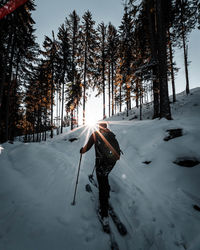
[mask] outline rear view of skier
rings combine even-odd
[[[99,215],[101,219],[102,223],[105,228],[108,224],[108,213],[109,203],[108,203],[110,188],[108,178],[109,174],[113,168],[116,162],[120,157],[120,150],[119,145],[116,139],[114,134],[107,128],[107,123],[102,121],[99,125],[99,131],[95,131],[90,137],[86,145],[80,149],[80,153],[83,154],[89,150],[95,144],[96,164],[95,162],[96,169],[96,173],[99,189],[99,201],[100,205],[99,210]]]

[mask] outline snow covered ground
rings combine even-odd
[[[200,212],[193,208],[194,203],[200,207],[200,164],[190,168],[179,166],[173,163],[178,158],[186,157],[200,159],[200,87],[192,90],[188,97],[183,93],[178,95],[176,103],[171,105],[173,120],[152,120],[148,119],[141,121],[132,118],[139,112],[133,109],[127,119],[123,113],[112,118],[109,127],[116,135],[124,154],[118,162],[110,175],[111,195],[111,202],[119,216],[128,229],[128,234],[124,237],[120,236],[113,225],[114,233],[121,250],[200,250]],[[83,155],[75,207],[71,205],[73,196],[80,154],[79,150],[85,143],[87,133],[81,133],[84,129],[80,129],[73,132],[68,132],[45,142],[37,143],[25,143],[17,142],[13,144],[5,143],[0,148],[0,250],[109,250],[109,236],[102,231],[94,209],[95,204],[90,198],[90,194],[85,191],[85,186],[88,182],[88,175],[92,172],[95,158],[93,147],[88,153]],[[183,136],[167,141],[162,140],[168,135],[166,129],[183,128]],[[144,110],[144,118],[152,117],[152,108],[150,104]],[[68,140],[75,137],[79,139],[72,142]],[[151,160],[150,164],[142,163]]]

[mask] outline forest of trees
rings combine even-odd
[[[86,104],[88,97],[89,90],[95,91],[98,96],[102,96],[102,103],[103,119],[125,110],[128,117],[129,110],[135,106],[140,109],[145,101],[145,97],[150,96],[154,109],[153,118],[161,118],[172,119],[171,115],[168,88],[172,88],[173,102],[176,102],[175,77],[177,70],[175,60],[175,49],[182,49],[184,54],[185,78],[185,91],[189,95],[190,89],[188,69],[189,63],[188,39],[192,30],[200,27],[200,5],[199,0],[142,0],[136,4],[135,0],[130,0],[123,6],[124,14],[118,29],[111,23],[107,24],[103,23],[96,24],[90,11],[85,12],[81,19],[75,10],[70,14],[58,28],[57,32],[53,31],[51,36],[45,36],[42,47],[37,44],[32,13],[36,7],[33,0],[29,0],[14,11],[0,20],[0,142],[13,141],[16,136],[22,136],[24,141],[37,141],[46,140],[48,134],[53,138],[53,131],[56,127],[58,133],[63,132],[63,126],[71,126],[71,130],[79,124],[85,124]],[[0,1],[0,9],[4,5],[6,1]],[[83,116],[80,120],[79,112],[81,107]]]

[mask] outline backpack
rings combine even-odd
[[[120,159],[121,150],[120,149],[119,144],[116,138],[114,133],[113,133],[109,130],[107,130],[100,134],[98,133],[96,133],[97,142],[96,143],[97,150],[99,153],[104,162],[108,165],[115,165],[116,161]]]

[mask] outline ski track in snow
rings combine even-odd
[[[171,106],[174,120],[170,121],[162,119],[138,121],[129,119],[139,112],[134,108],[127,117],[122,113],[109,119],[117,123],[110,123],[110,127],[116,135],[124,154],[118,162],[109,177],[111,187],[110,200],[120,218],[127,227],[128,233],[125,237],[120,236],[112,222],[111,225],[115,236],[121,250],[200,250],[200,213],[192,208],[193,203],[200,206],[200,184],[199,180],[200,172],[200,165],[190,168],[183,168],[172,163],[177,157],[192,156],[200,160],[200,131],[199,127],[200,119],[200,88],[191,91],[191,95],[187,96],[181,93],[177,97],[177,102]],[[0,155],[0,250],[94,250],[109,250],[109,237],[101,230],[101,226],[96,216],[94,202],[85,190],[85,186],[88,182],[88,176],[93,170],[95,158],[93,149],[83,155],[75,207],[71,205],[76,179],[80,154],[79,150],[85,143],[87,134],[80,135],[84,128],[74,131],[68,131],[44,142],[38,143],[24,143],[16,142],[12,145],[8,143],[1,145],[4,149]],[[167,135],[166,130],[172,128],[183,128],[183,136],[166,142],[162,139]],[[152,117],[151,103],[143,111],[144,117]],[[79,139],[70,143],[69,138],[77,138]],[[148,165],[144,164],[145,161],[151,161]]]

